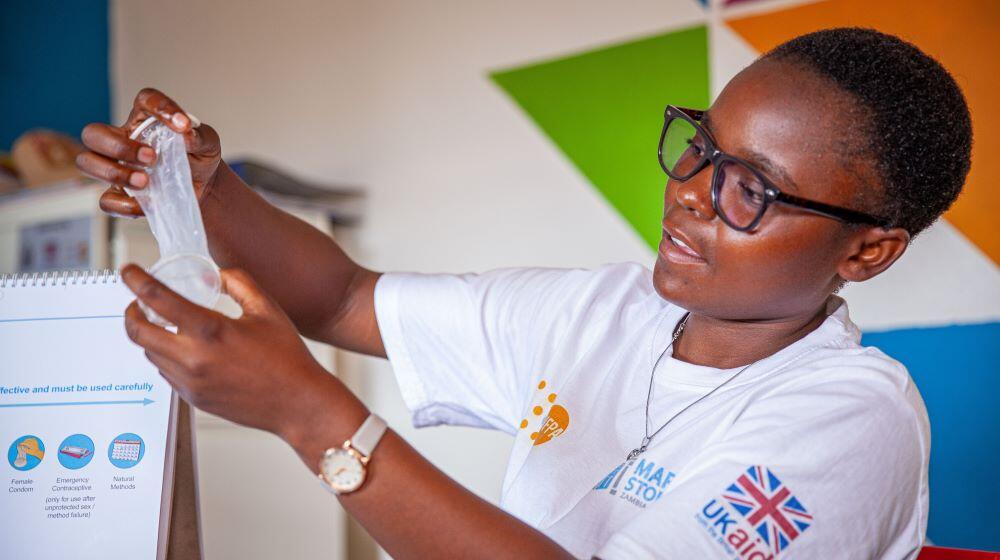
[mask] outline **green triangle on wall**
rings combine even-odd
[[[490,78],[511,96],[650,246],[655,249],[660,240],[664,189],[666,178],[657,161],[656,148],[663,121],[663,111],[667,104],[706,109],[710,100],[707,29],[702,25],[601,48],[566,57],[492,73]]]

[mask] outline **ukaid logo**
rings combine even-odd
[[[638,507],[644,508],[649,504],[658,500],[662,496],[665,489],[675,477],[675,473],[657,465],[655,462],[641,459],[637,462],[633,459],[618,466],[595,486],[594,490],[607,490],[611,496],[617,495],[621,498]]]
[[[812,517],[805,508],[771,470],[761,466],[751,466],[718,497],[711,499],[696,515],[697,520],[726,550],[732,557],[742,560],[774,560],[813,523]]]

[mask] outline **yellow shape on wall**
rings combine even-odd
[[[759,52],[765,52],[785,41],[802,34],[826,28],[847,26],[868,27],[896,35],[913,43],[940,61],[954,76],[966,95],[972,114],[974,137],[972,165],[968,180],[957,202],[944,216],[996,263],[1000,264],[1000,232],[996,226],[1000,210],[1000,156],[1000,106],[995,93],[1000,90],[1000,64],[998,32],[1000,28],[1000,2],[989,0],[916,1],[908,0],[827,0],[777,11],[741,18],[727,20],[727,24]]]

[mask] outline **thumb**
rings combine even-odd
[[[271,310],[274,305],[269,298],[252,278],[244,270],[231,268],[220,270],[222,292],[232,297],[242,308],[244,314],[259,315]]]
[[[184,135],[187,150],[189,154],[198,158],[205,159],[213,159],[221,156],[221,141],[219,136],[215,129],[208,125],[199,123],[199,127],[194,127],[187,131]]]

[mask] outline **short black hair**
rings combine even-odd
[[[929,226],[950,207],[960,193],[970,167],[972,138],[971,116],[964,95],[953,77],[940,63],[912,44],[894,36],[865,28],[836,28],[809,33],[785,42],[764,55],[761,60],[779,60],[804,64],[854,97],[868,117],[865,136],[870,143],[863,150],[872,154],[884,188],[870,212],[887,219],[892,227],[900,227],[915,235]]]

